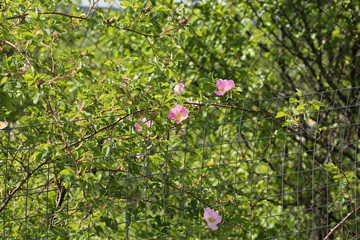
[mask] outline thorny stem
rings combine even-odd
[[[339,228],[346,222],[348,218],[356,212],[360,210],[360,207],[358,207],[354,209],[349,213],[333,228],[332,228],[325,238],[322,240],[326,240],[329,239],[330,236]]]

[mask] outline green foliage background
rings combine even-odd
[[[5,0],[0,3],[0,121],[9,121],[9,128],[0,131],[0,213],[1,237],[5,239],[154,239],[261,239],[281,237],[285,239],[321,239],[349,213],[354,212],[344,225],[331,236],[335,239],[349,239],[359,234],[359,220],[354,210],[358,209],[359,103],[359,6],[353,1],[205,1],[138,0],[121,1],[121,10],[111,11],[95,7],[83,10],[70,0]],[[209,230],[202,218],[204,207],[216,208],[224,218],[217,231]],[[168,119],[168,110],[178,104],[186,106],[190,112],[189,118],[178,126]],[[236,88],[222,97],[214,95],[216,79],[234,79]],[[134,131],[134,124],[141,116],[153,120],[155,125],[140,132]],[[173,87],[183,81],[187,90],[181,95],[174,94]]]

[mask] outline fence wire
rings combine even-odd
[[[173,235],[156,235],[156,225],[160,223],[169,228],[169,224],[181,228],[183,219],[190,214],[197,216],[196,204],[221,209],[226,216],[222,227],[231,229],[230,238],[242,239],[303,239],[307,237],[321,239],[346,216],[357,208],[359,203],[359,113],[360,106],[359,101],[354,101],[354,94],[359,91],[359,87],[304,95],[302,99],[304,103],[334,99],[341,93],[349,99],[345,105],[332,104],[299,114],[291,125],[282,126],[286,118],[273,118],[277,112],[286,109],[291,112],[293,106],[288,97],[223,104],[230,108],[212,106],[200,109],[196,123],[169,133],[167,139],[176,139],[164,145],[145,140],[137,145],[124,147],[127,137],[118,133],[122,126],[116,126],[102,135],[84,141],[70,153],[78,159],[75,163],[71,161],[64,165],[57,164],[57,156],[52,154],[50,149],[63,147],[58,137],[47,134],[42,137],[42,132],[51,133],[56,124],[45,124],[6,129],[1,132],[1,212],[2,235],[4,239],[16,239],[16,231],[26,232],[37,228],[45,231],[28,232],[29,239],[65,237],[69,235],[68,229],[75,224],[82,226],[82,233],[90,239],[98,227],[85,223],[96,213],[100,214],[99,223],[122,232],[124,238],[133,239],[169,238]],[[355,210],[335,234],[344,240],[357,236],[359,221],[358,214]],[[76,130],[89,124],[86,119],[65,123],[63,128]],[[112,122],[118,116],[109,116],[92,120],[96,126]],[[87,152],[87,146],[99,146],[99,151]],[[193,220],[199,225],[204,225],[202,217]],[[208,198],[203,196],[211,196],[218,205],[212,205]],[[95,196],[95,201],[87,202],[87,195]],[[236,214],[238,225],[229,220]],[[191,230],[183,226],[184,236]],[[242,228],[245,224],[249,227],[247,232]],[[70,144],[78,141],[75,135]],[[197,237],[206,238],[200,231]]]
[[[259,239],[327,239],[360,239],[359,197],[360,95],[359,78],[359,34],[356,28],[359,18],[355,1],[221,1],[227,14],[208,13],[211,19],[204,18],[203,11],[211,8],[216,1],[183,1],[191,11],[189,23],[186,34],[179,38],[175,34],[160,38],[130,38],[134,32],[114,31],[111,36],[105,35],[108,29],[90,29],[73,24],[74,31],[81,29],[84,35],[77,38],[59,35],[59,46],[66,46],[67,50],[91,49],[95,59],[99,56],[104,59],[116,58],[121,53],[132,53],[148,64],[150,51],[156,51],[159,59],[170,59],[172,54],[167,45],[175,44],[180,60],[174,68],[181,78],[191,80],[195,87],[202,88],[197,79],[207,79],[209,73],[236,81],[237,86],[241,85],[243,98],[252,100],[219,103],[214,101],[205,104],[187,102],[191,115],[182,129],[169,123],[162,125],[156,124],[146,131],[128,133],[122,129],[138,121],[138,116],[116,115],[62,122],[62,131],[56,123],[45,123],[31,126],[9,127],[0,131],[0,239]],[[223,218],[218,231],[209,231],[203,218],[203,211],[207,206],[216,209]],[[155,29],[162,29],[161,20],[169,17],[160,12],[150,20]],[[106,68],[106,64],[89,59],[88,68]],[[156,135],[156,128],[170,129],[165,136]],[[139,26],[136,31],[147,32],[147,28]],[[151,111],[145,114],[150,119],[154,116]],[[122,16],[119,11],[110,16]],[[300,90],[305,93],[293,95]],[[96,9],[103,13],[108,10]]]

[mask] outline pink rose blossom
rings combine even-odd
[[[185,91],[185,85],[182,83],[177,84],[174,88],[174,90],[176,94],[180,94]]]
[[[0,130],[1,130],[7,127],[8,126],[8,122],[5,121],[1,122],[0,120]]]
[[[216,94],[220,96],[223,95],[230,90],[235,87],[235,84],[233,80],[225,80],[219,79],[216,84],[216,86],[218,90],[219,91],[215,91],[215,95]]]
[[[153,121],[152,120],[148,120],[145,118],[140,118],[139,121],[146,124],[149,128],[150,127],[153,125]],[[139,132],[143,130],[142,126],[141,124],[137,122],[137,123],[134,124],[135,128],[135,131]]]
[[[221,222],[223,217],[219,216],[219,213],[216,209],[216,211],[210,208],[205,208],[204,211],[204,218],[208,226],[213,230],[217,230],[218,228],[217,224]]]
[[[169,112],[168,116],[170,119],[177,120],[176,123],[179,124],[188,117],[188,111],[185,107],[181,105],[177,105],[176,107],[172,108]]]

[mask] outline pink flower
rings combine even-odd
[[[152,120],[148,120],[145,118],[140,118],[139,121],[144,123],[149,127],[151,127],[153,125],[153,121]],[[136,123],[134,124],[135,128],[135,131],[139,132],[143,130],[142,125],[140,123]]]
[[[204,211],[204,218],[208,226],[213,230],[217,230],[218,228],[217,224],[221,222],[222,221],[222,217],[220,216],[218,211],[214,211],[213,209],[209,208],[205,208]]]
[[[182,83],[177,84],[174,88],[174,90],[176,94],[180,94],[185,91],[185,85]]]
[[[22,68],[21,66],[21,69],[22,71],[26,72],[29,70],[26,68],[31,67],[27,64],[24,64]]]
[[[177,120],[176,123],[179,124],[188,117],[188,111],[185,107],[181,105],[177,105],[176,107],[172,108],[169,112],[168,116],[170,119]]]
[[[216,94],[220,96],[223,95],[230,90],[235,87],[235,84],[233,80],[225,80],[219,79],[216,84],[216,86],[218,90],[219,91],[215,91],[215,95]]]
[[[0,130],[1,130],[7,127],[8,126],[8,122],[5,121],[1,122],[0,120]]]

